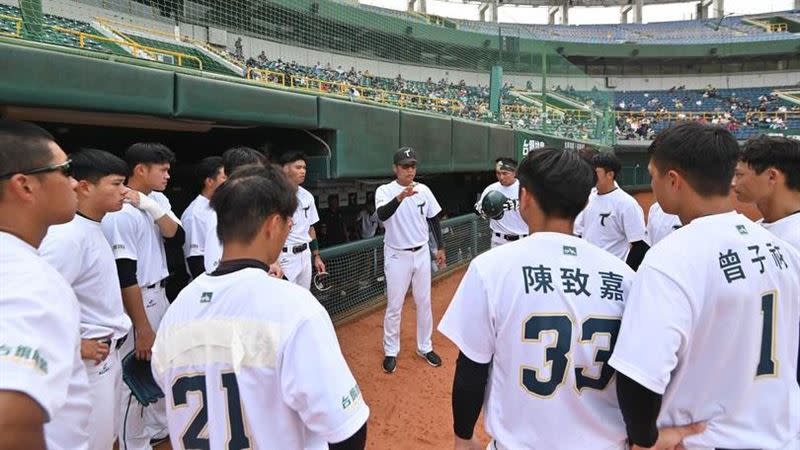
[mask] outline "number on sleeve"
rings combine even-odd
[[[173,382],[172,389],[174,407],[182,407],[187,405],[187,392],[198,392],[202,395],[200,408],[180,438],[184,448],[188,448],[206,450],[210,449],[209,437],[201,438],[200,433],[208,427],[208,416],[206,380],[206,375],[192,375],[178,378]],[[235,373],[229,372],[221,374],[222,387],[225,392],[228,424],[227,429],[231,431],[227,441],[227,450],[250,449],[250,440],[247,434],[239,392],[239,388]]]

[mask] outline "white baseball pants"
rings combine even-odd
[[[98,365],[92,360],[83,360],[87,371],[89,383],[91,408],[91,419],[88,426],[89,440],[89,450],[107,450],[111,449],[118,435],[120,421],[119,408],[119,397],[122,385],[121,361],[116,346],[116,341],[112,341],[108,356]]]
[[[311,252],[308,248],[299,253],[293,253],[290,247],[287,252],[281,252],[279,259],[279,264],[284,273],[285,277],[291,282],[296,284],[308,290],[310,289],[312,275]]]
[[[402,307],[410,283],[416,307],[416,327],[417,349],[425,353],[432,351],[432,337],[433,323],[431,307],[431,263],[428,245],[423,245],[417,251],[399,250],[384,245],[384,268],[387,287],[387,305],[384,322],[384,335],[383,342],[385,356],[398,356],[400,349],[400,331]]]
[[[163,398],[145,408],[135,398],[126,384],[122,383],[120,391],[119,408],[120,419],[119,440],[119,450],[151,450],[150,442],[151,438],[162,437],[168,433],[165,402]],[[141,291],[146,313],[152,329],[156,331],[169,305],[164,288],[158,286],[151,289],[143,287]],[[132,331],[120,349],[120,359],[134,350],[134,336]]]

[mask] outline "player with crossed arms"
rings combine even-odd
[[[730,185],[739,154],[738,143],[727,130],[690,121],[667,129],[658,135],[649,148],[653,192],[666,213],[677,214],[684,225],[648,251],[634,279],[614,352],[608,363],[618,371],[617,387],[619,400],[632,448],[651,447],[659,436],[656,427],[706,422],[705,432],[685,438],[685,448],[766,449],[800,449],[800,388],[796,380],[800,310],[800,255],[795,249],[734,210],[730,197]]]
[[[290,282],[269,276],[269,265],[276,261],[292,225],[292,216],[297,206],[295,189],[276,166],[245,166],[234,173],[212,196],[211,207],[217,212],[217,231],[224,248],[221,263],[212,273],[200,275],[180,293],[163,319],[153,351],[153,376],[166,394],[172,448],[239,449],[364,449],[368,409],[341,352],[333,326],[327,313],[309,291]]]
[[[555,449],[596,450],[625,449],[625,427],[617,405],[614,387],[614,371],[607,363],[614,346],[633,272],[621,259],[572,234],[574,218],[585,205],[594,181],[593,169],[576,153],[547,147],[529,154],[519,167],[520,193],[520,212],[532,235],[493,249],[473,259],[438,329],[456,344],[460,351],[453,383],[452,402],[456,448],[473,449],[485,448],[473,438],[474,426],[483,404],[487,431],[494,438],[489,449]],[[664,435],[674,443],[692,429],[677,429]]]

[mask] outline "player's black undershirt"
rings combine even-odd
[[[439,214],[435,216],[427,219],[428,224],[431,231],[433,235],[435,243],[436,243],[437,249],[444,250]]]
[[[367,426],[366,422],[358,431],[347,439],[338,443],[329,443],[328,448],[331,450],[362,450],[366,448]]]
[[[635,271],[638,269],[647,252],[651,248],[648,244],[641,240],[632,243],[631,248],[625,262]]]
[[[220,262],[217,268],[209,275],[213,276],[217,276],[229,274],[246,268],[255,268],[263,270],[268,273],[269,271],[269,266],[259,260],[243,258],[239,259],[228,260]]]
[[[400,205],[400,201],[395,196],[391,201],[382,206],[377,208],[376,212],[380,221],[384,222],[390,218],[394,213]]]
[[[658,439],[658,430],[656,423],[661,407],[662,396],[653,392],[621,373],[617,372],[616,388],[619,404],[626,427],[629,443],[645,447],[652,447]]]
[[[191,256],[186,259],[190,274],[192,279],[196,278],[205,271],[204,260],[204,256],[200,255]]]
[[[470,359],[460,351],[457,359],[452,392],[452,406],[454,425],[454,432],[459,438],[467,440],[472,438],[475,426],[484,400],[486,385],[488,380],[490,364],[480,364]]]
[[[130,259],[115,259],[121,289],[130,287],[138,284],[136,272],[137,270],[137,261]]]

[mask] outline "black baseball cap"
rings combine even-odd
[[[410,147],[403,147],[398,150],[394,153],[393,159],[394,165],[406,165],[414,163],[414,165],[417,161],[417,155],[414,149]]]

